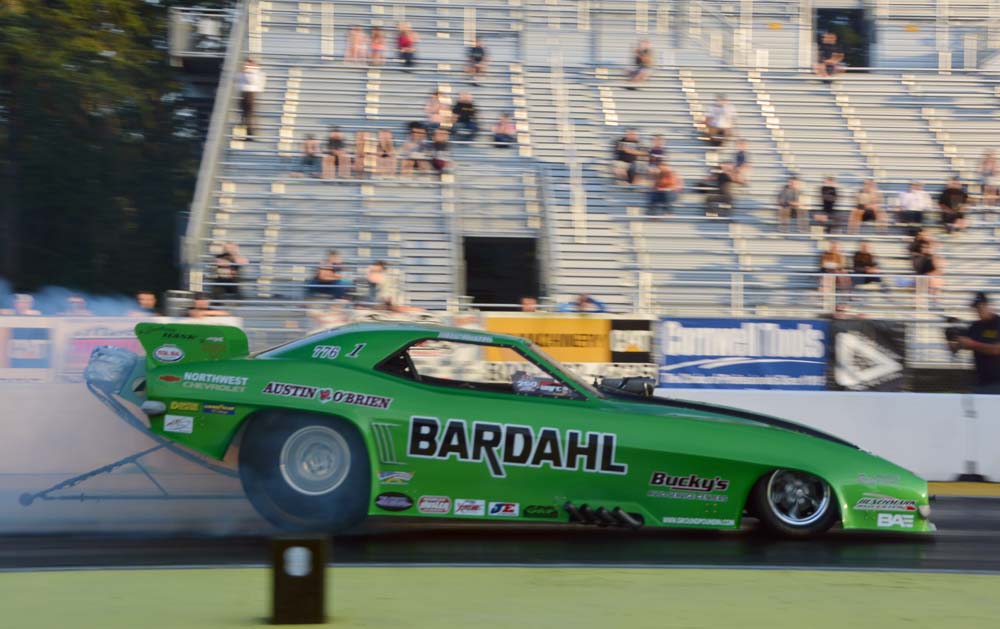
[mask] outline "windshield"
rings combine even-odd
[[[561,363],[550,355],[546,353],[543,349],[533,342],[529,341],[529,347],[537,356],[549,363],[552,367],[556,369],[567,379],[578,385],[590,394],[598,398],[604,399],[606,396],[595,387],[584,379],[574,370]]]

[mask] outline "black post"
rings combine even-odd
[[[325,571],[328,555],[328,539],[324,536],[298,537],[277,537],[272,540],[272,624],[321,624],[326,622],[325,597]]]

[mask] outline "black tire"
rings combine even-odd
[[[337,533],[359,524],[366,517],[370,495],[370,466],[366,448],[359,431],[344,419],[298,412],[271,412],[251,418],[242,439],[239,455],[239,470],[242,486],[250,502],[262,517],[285,530]],[[283,457],[288,461],[299,461],[301,465],[282,465]]]
[[[839,519],[839,511],[835,494],[826,481],[814,475],[795,470],[782,470],[778,469],[768,473],[758,480],[751,493],[747,508],[748,512],[754,514],[767,531],[783,537],[804,538],[819,535],[831,528]],[[779,483],[787,486],[792,478],[801,481],[803,487],[816,502],[815,508],[812,501],[804,503],[804,512],[793,516],[782,510],[788,503],[769,497],[769,486],[772,494],[784,494],[775,485]]]

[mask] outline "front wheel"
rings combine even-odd
[[[752,511],[769,531],[790,537],[807,537],[817,535],[829,529],[838,520],[838,511],[832,489],[823,479],[804,472],[792,470],[777,470],[759,479],[752,492],[751,499]]]
[[[370,489],[370,470],[365,445],[356,428],[345,420],[324,416],[290,412],[275,412],[252,418],[243,437],[239,454],[239,471],[242,484],[249,501],[262,516],[281,528],[300,531],[338,532],[360,523],[366,516]]]

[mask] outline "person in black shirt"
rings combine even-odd
[[[854,286],[874,283],[878,283],[882,280],[879,275],[880,271],[875,258],[871,252],[869,243],[866,241],[862,241],[857,252],[853,256],[853,270],[854,276],[852,279]]]
[[[468,49],[466,71],[470,75],[470,80],[474,86],[479,86],[478,80],[485,74],[487,65],[487,54],[480,38],[476,37],[474,44]]]
[[[1000,319],[991,306],[987,295],[982,292],[977,292],[971,305],[976,311],[979,319],[970,325],[967,336],[958,336],[951,344],[953,350],[966,349],[973,351],[977,382],[973,392],[984,394],[1000,394]]]
[[[454,135],[456,140],[466,140],[470,141],[474,140],[479,130],[477,118],[477,110],[470,93],[463,92],[453,107],[452,112],[454,117],[453,128]]]
[[[240,299],[241,268],[249,263],[247,258],[240,254],[238,245],[233,242],[226,242],[223,247],[223,252],[215,256],[216,278],[216,291],[226,298],[233,299]]]
[[[631,128],[626,130],[625,135],[615,143],[615,174],[619,182],[626,182],[630,184],[637,183],[638,167],[638,161],[645,153],[641,147],[637,130]]]
[[[966,225],[965,212],[969,197],[962,185],[960,180],[957,176],[951,178],[947,186],[938,197],[938,204],[941,211],[941,222],[948,233],[964,229]]]
[[[843,64],[844,54],[840,46],[837,41],[837,34],[830,32],[825,32],[822,37],[819,47],[818,61],[814,66],[814,70],[817,75],[822,78],[827,79],[838,73],[842,72],[846,69]]]
[[[834,227],[836,206],[838,194],[835,178],[831,176],[827,176],[824,180],[820,193],[821,203],[821,211],[815,215],[815,220],[819,223],[824,226],[827,233],[832,233]]]

